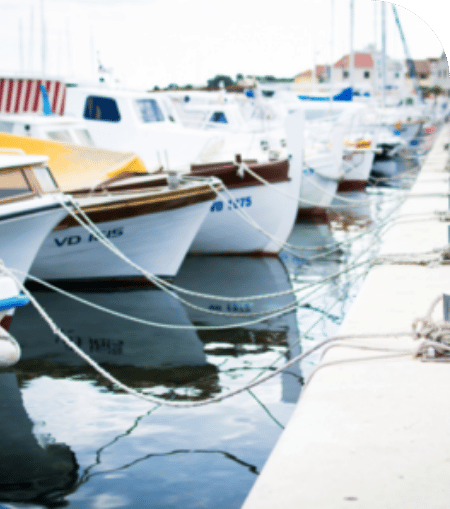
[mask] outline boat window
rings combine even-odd
[[[76,129],[74,130],[76,137],[77,137],[80,144],[84,146],[95,146],[95,145],[91,136],[88,130],[84,129]]]
[[[136,99],[135,102],[135,106],[139,117],[141,121],[145,123],[158,122],[164,121],[164,115],[161,109],[156,100],[152,99]]]
[[[89,96],[86,101],[83,117],[90,120],[95,120],[117,122],[121,119],[118,107],[116,101],[112,98],[96,96]]]
[[[210,119],[210,122],[223,123],[228,123],[228,121],[224,113],[224,112],[219,111],[215,111],[212,115]]]
[[[58,188],[54,180],[52,175],[47,167],[34,167],[33,172],[37,180],[42,191],[45,192],[57,191]]]
[[[0,199],[15,197],[32,192],[32,190],[29,184],[24,175],[21,171],[18,170],[14,171],[5,171],[0,173]]]
[[[0,132],[7,133],[12,133],[13,131],[13,123],[11,122],[4,121],[0,121]]]
[[[56,131],[47,131],[47,134],[50,139],[56,141],[70,143],[74,143],[74,139],[73,138],[68,130],[60,130]]]

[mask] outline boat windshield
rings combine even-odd
[[[214,111],[212,115],[209,120],[209,122],[216,123],[221,123],[225,124],[228,123],[227,117],[226,117],[224,112],[220,111]]]
[[[52,140],[60,142],[73,143],[75,141],[72,136],[68,130],[54,130],[52,131],[47,131],[47,136]]]
[[[74,130],[76,137],[77,137],[80,144],[80,145],[93,147],[94,143],[92,138],[88,130],[86,129],[76,129]]]
[[[165,120],[164,115],[161,109],[156,100],[147,98],[143,99],[136,99],[134,103],[137,112],[140,120],[145,123],[157,122],[161,122]]]
[[[22,171],[16,170],[12,170],[10,171],[4,171],[0,172],[0,200],[18,197],[22,195],[28,194],[32,192],[32,190]]]

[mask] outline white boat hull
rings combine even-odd
[[[44,202],[39,201],[31,208],[20,209],[12,204],[4,205],[0,210],[4,211],[4,215],[0,213],[0,258],[6,267],[12,269],[16,269],[26,274],[29,270],[41,245],[51,229],[63,218],[66,212],[59,204],[55,204],[50,201],[45,200]],[[17,273],[16,275],[20,282],[24,281],[26,277],[24,274]]]
[[[67,212],[59,204],[55,203],[52,197],[41,197],[26,203],[20,202],[5,204],[0,208],[0,259],[6,268],[21,271],[14,273],[20,284],[24,282],[39,249],[49,232]],[[10,326],[14,312],[14,308],[0,312],[0,327],[8,330]],[[8,294],[2,293],[1,297],[5,298],[13,296],[10,291]],[[17,295],[19,288],[12,292]],[[5,291],[7,285],[3,285]]]
[[[164,277],[173,277],[177,272],[192,242],[210,207],[210,200],[184,207],[128,218],[108,221],[97,224],[101,230],[117,248],[136,264],[152,274]],[[47,280],[85,280],[143,278],[142,274],[119,257],[98,241],[84,227],[74,226],[66,229],[52,231],[45,240],[30,271],[34,276]]]
[[[371,150],[355,151],[351,150],[344,152],[344,168],[346,168],[346,173],[339,185],[338,190],[342,191],[363,190],[369,178],[373,163],[374,162],[375,152]]]
[[[336,194],[339,182],[337,179],[324,177],[317,172],[311,169],[304,169],[303,174],[300,195],[300,202],[299,209],[324,208],[330,206]]]
[[[288,193],[294,197],[298,197],[300,183],[298,176],[294,176],[290,181],[266,185],[258,185],[233,189],[228,190],[232,198],[225,192],[221,192],[211,206],[208,214],[193,242],[189,253],[198,254],[249,254],[276,255],[282,247],[282,243],[286,241],[294,225],[298,207],[296,199],[291,199],[280,193]],[[265,235],[239,214],[248,215],[262,231],[266,232],[271,235]],[[278,240],[274,241],[270,236]]]

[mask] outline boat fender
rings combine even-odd
[[[13,297],[5,298],[4,299],[0,299],[0,311],[11,309],[23,306],[29,303],[29,298],[22,294],[20,294]]]
[[[0,367],[2,368],[9,367],[17,363],[21,356],[21,350],[19,345],[15,339],[6,331],[0,326]]]

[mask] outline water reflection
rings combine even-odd
[[[249,357],[264,353],[282,347],[284,361],[301,354],[300,333],[295,312],[292,308],[296,301],[289,273],[280,259],[276,257],[269,258],[188,256],[174,282],[178,286],[207,294],[225,296],[227,300],[220,300],[189,297],[190,303],[211,310],[225,313],[229,316],[207,313],[186,305],[186,310],[193,324],[199,325],[220,326],[254,320],[266,313],[275,312],[281,309],[292,309],[289,312],[257,323],[252,323],[233,329],[198,331],[199,336],[205,345],[208,355],[220,358],[227,357],[238,357],[245,353]],[[302,380],[299,364],[282,374],[282,401],[292,403],[298,401]],[[256,299],[252,296],[277,295],[266,299]],[[249,297],[243,301],[232,298]]]
[[[48,438],[40,443],[33,433],[33,423],[26,412],[24,406],[16,375],[9,372],[0,373],[0,434],[1,438],[0,457],[0,502],[34,502],[47,506],[55,507],[61,505],[64,495],[71,491],[75,485],[78,477],[78,463],[72,450],[66,444],[54,443]]]
[[[55,337],[30,304],[17,311],[10,330],[22,346],[22,360],[5,375],[15,382],[16,395],[26,395],[17,406],[8,404],[10,412],[2,421],[12,427],[22,414],[27,421],[29,438],[16,434],[17,441],[32,454],[31,442],[58,441],[72,463],[54,461],[47,446],[44,450],[54,468],[49,474],[53,484],[47,495],[74,507],[115,506],[149,507],[145,500],[152,500],[152,507],[239,507],[274,443],[293,406],[299,396],[302,376],[298,366],[250,394],[246,393],[220,404],[193,411],[152,407],[117,390],[104,380]],[[152,327],[108,315],[49,291],[33,290],[35,297],[57,324],[71,339],[105,368],[124,382],[143,391],[156,392],[159,397],[175,399],[203,399],[234,388],[276,367],[300,352],[299,333],[295,311],[261,322],[226,330],[177,330]],[[262,312],[293,304],[292,283],[289,273],[280,259],[247,258],[189,257],[174,283],[193,290],[228,296],[225,301],[186,297],[191,302],[211,309],[220,306],[231,315],[224,317],[199,311],[181,303],[157,289],[76,291],[76,295],[118,311],[158,322],[185,325],[222,325],[255,319]],[[21,450],[18,445],[17,461],[7,461],[9,477],[3,471],[0,481],[11,485],[21,474]],[[16,484],[15,500],[25,502],[32,499],[25,486]],[[261,300],[250,298],[239,302],[234,297],[259,295],[266,293],[283,293],[279,297]],[[144,480],[137,490],[134,475]],[[30,483],[40,476],[30,472]],[[115,479],[113,491],[108,479]],[[182,487],[189,479],[189,491]]]
[[[166,392],[159,393],[161,397],[173,397],[172,389],[189,382],[198,392],[195,398],[207,398],[218,392],[216,367],[208,362],[200,339],[195,330],[182,330],[152,327],[141,323],[126,321],[122,318],[110,315],[51,291],[35,291],[34,295],[42,306],[67,336],[97,362],[119,379],[136,388],[166,387]],[[42,375],[49,375],[60,378],[77,376],[92,379],[112,390],[116,390],[101,376],[96,374],[89,365],[53,334],[33,306],[27,305],[17,313],[10,328],[22,347],[22,358],[15,368],[21,380],[29,380]],[[94,303],[125,314],[165,324],[192,325],[184,309],[177,300],[161,290],[147,288],[134,290],[96,291],[77,291],[72,294]],[[201,382],[205,377],[209,378],[207,383]]]

